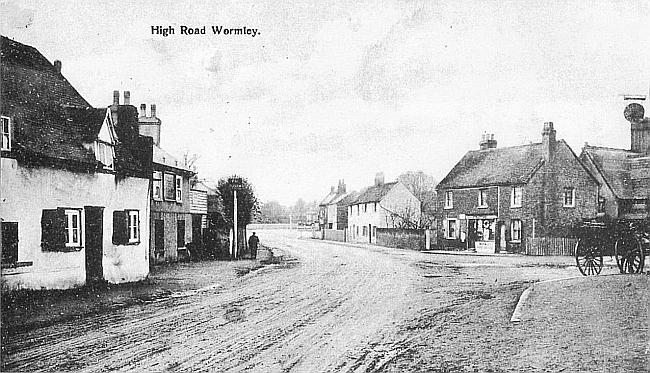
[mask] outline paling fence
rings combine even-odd
[[[572,238],[539,237],[532,238],[526,238],[526,243],[523,254],[534,256],[573,256],[575,252],[575,247],[578,239]]]

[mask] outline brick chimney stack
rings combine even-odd
[[[118,90],[114,90],[113,93],[113,105],[119,105],[119,102],[120,94]]]
[[[124,105],[130,105],[130,91],[124,91]]]
[[[59,73],[61,73],[62,66],[62,62],[59,60],[55,60],[53,64],[54,67],[56,72]]]
[[[494,135],[495,134],[490,134],[486,133],[482,135],[482,138],[479,144],[480,151],[481,150],[493,149],[497,147],[497,140],[495,140]]]
[[[346,185],[343,179],[341,180],[339,180],[337,192],[338,194],[342,194],[346,193]]]
[[[378,172],[375,177],[375,186],[380,186],[384,184],[384,172]]]
[[[556,147],[556,131],[553,126],[553,122],[545,122],[542,133],[542,139],[543,155],[546,162],[552,159],[554,155]]]
[[[151,103],[150,108],[151,111],[150,116],[147,116],[146,108],[146,104],[140,104],[140,114],[138,119],[139,129],[139,134],[145,136],[152,137],[155,145],[160,146],[161,126],[161,120],[156,117],[156,105]]]
[[[646,155],[650,155],[650,118],[646,118],[644,105],[647,99],[646,96],[625,96],[625,100],[632,103],[627,105],[624,111],[625,118],[630,124],[630,131],[631,144],[630,149],[634,152],[642,153]]]

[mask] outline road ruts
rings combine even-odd
[[[108,314],[39,329],[10,338],[3,369],[11,371],[73,371],[89,372],[113,370],[128,371],[245,371],[255,372],[370,371],[380,367],[401,351],[404,337],[396,334],[396,325],[414,317],[417,309],[413,302],[416,295],[414,281],[420,280],[408,263],[377,251],[310,240],[300,240],[279,236],[275,238],[267,237],[264,244],[276,247],[299,261],[294,265],[284,268],[267,267],[247,276],[232,286],[210,290],[183,298],[169,299]]]

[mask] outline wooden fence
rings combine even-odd
[[[562,238],[542,237],[530,238],[530,237],[526,239],[526,243],[523,254],[535,256],[572,256],[574,255],[577,239],[569,238]]]

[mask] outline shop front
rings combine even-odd
[[[497,229],[497,216],[466,216],[467,222],[467,231],[468,249],[473,250],[479,253],[495,253],[496,251],[498,238]]]

